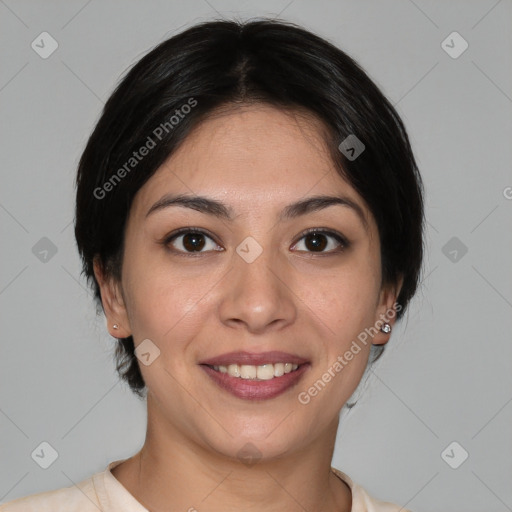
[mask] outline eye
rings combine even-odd
[[[299,241],[292,247],[297,250],[302,251],[322,253],[339,252],[349,247],[349,242],[341,235],[335,232],[313,228],[304,233]]]
[[[171,246],[172,250],[179,253],[186,254],[203,253],[213,251],[221,251],[224,249],[218,245],[209,234],[198,228],[184,228],[172,233],[165,238],[162,243],[166,246]],[[292,248],[301,252],[326,253],[340,252],[349,247],[349,242],[339,233],[317,228],[313,228],[303,233],[299,241],[292,246]]]
[[[223,250],[208,234],[201,230],[194,228],[183,228],[171,234],[162,242],[167,246],[171,245],[175,251],[187,254]]]

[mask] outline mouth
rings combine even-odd
[[[281,352],[269,352],[258,354],[253,354],[245,352],[237,352],[223,355],[200,363],[201,367],[217,386],[235,396],[247,400],[264,400],[274,398],[296,386],[311,365],[306,359]]]
[[[269,380],[281,377],[286,374],[296,371],[298,369],[299,365],[295,363],[268,363],[261,365],[248,365],[230,364],[226,366],[224,365],[210,365],[208,366],[217,372],[227,374],[232,377],[249,380]]]

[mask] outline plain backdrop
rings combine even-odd
[[[130,456],[140,448],[145,434],[145,407],[116,376],[112,359],[113,343],[80,275],[80,266],[73,235],[74,177],[79,156],[105,102],[123,72],[157,43],[200,21],[217,18],[277,17],[298,23],[335,43],[358,61],[392,101],[405,121],[426,186],[427,250],[421,287],[402,323],[396,326],[383,358],[376,365],[358,405],[342,418],[333,463],[376,497],[397,503],[417,512],[499,512],[512,509],[512,171],[512,4],[511,0],[259,1],[210,0],[168,1],[29,1],[0,0],[1,187],[0,192],[1,251],[0,286],[1,326],[0,391],[0,501],[70,485],[104,469],[108,462]],[[48,469],[41,468],[31,455],[46,441],[59,455]]]

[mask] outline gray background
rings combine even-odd
[[[280,16],[325,36],[358,60],[395,105],[406,123],[425,182],[427,195],[427,252],[421,289],[404,321],[396,327],[385,354],[374,370],[359,404],[342,419],[333,463],[377,497],[398,503],[416,511],[512,511],[512,313],[512,170],[512,29],[511,0],[451,1],[406,0],[366,1],[231,1],[227,0],[163,1],[0,1],[0,31],[1,173],[0,210],[1,232],[0,304],[2,315],[0,374],[0,501],[73,484],[102,469],[112,460],[128,457],[140,448],[145,434],[145,407],[117,378],[112,361],[113,341],[106,332],[104,317],[96,317],[92,299],[83,282],[73,236],[73,179],[79,155],[106,99],[124,70],[158,42],[197,22],[217,17]],[[51,34],[60,46],[49,58],[43,60],[30,46],[43,30]],[[46,470],[35,463],[30,454],[45,440],[58,451],[58,459]],[[470,44],[458,58],[451,58],[440,44],[455,30]],[[470,457],[455,470],[440,455],[455,440],[460,446],[449,452],[451,464],[460,462],[463,448]],[[58,248],[56,254],[42,252],[48,243],[45,236]],[[460,39],[449,44],[460,50]]]

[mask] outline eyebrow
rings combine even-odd
[[[211,215],[224,220],[232,221],[235,216],[232,208],[215,199],[203,196],[181,195],[166,194],[150,207],[146,214],[146,218],[150,215],[158,211],[175,206],[189,208],[205,214]],[[353,210],[359,217],[366,229],[368,229],[368,223],[363,210],[361,206],[348,197],[342,196],[316,195],[300,200],[285,207],[280,214],[278,220],[282,221],[299,217],[311,213],[316,212],[337,205],[347,207]]]

